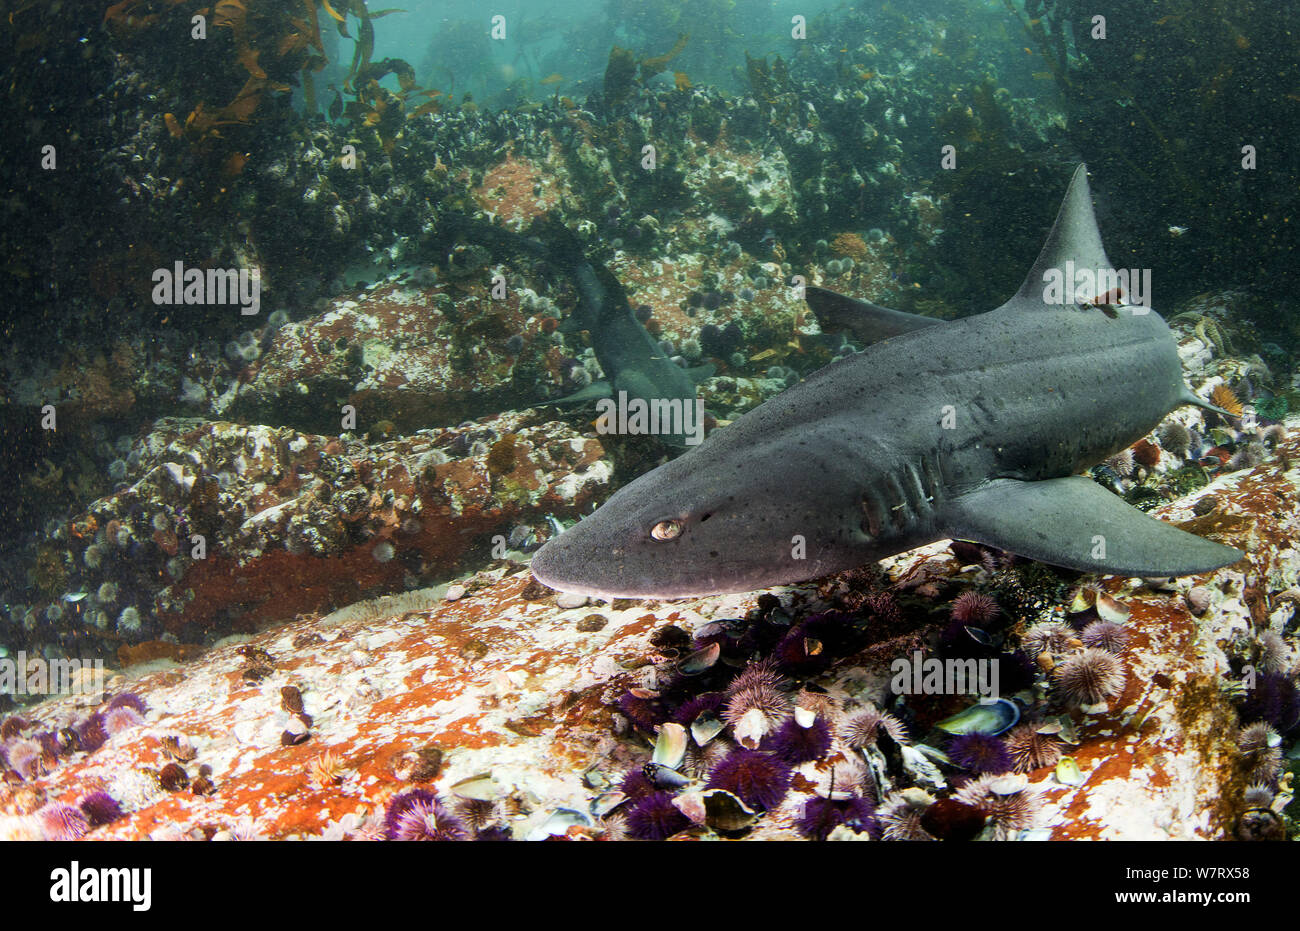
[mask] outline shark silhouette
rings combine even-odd
[[[994,311],[947,323],[858,302],[859,333],[885,338],[855,356],[833,363],[615,493],[601,508],[544,545],[533,557],[532,573],[551,588],[597,596],[671,598],[744,591],[825,576],[948,537],[981,542],[1054,565],[1090,572],[1156,577],[1197,574],[1238,561],[1243,553],[1175,528],[1135,509],[1079,472],[1138,441],[1181,403],[1211,407],[1185,387],[1175,341],[1165,321],[1145,307],[1123,305],[1107,296],[1054,301],[1046,284],[1068,269],[1111,271],[1093,213],[1085,166],[1076,169],[1047,242],[1019,292]],[[829,292],[809,291],[810,302],[850,301]]]
[[[580,404],[625,393],[626,398],[650,402],[678,401],[682,407],[697,401],[696,383],[713,375],[712,364],[686,369],[673,362],[633,313],[623,286],[605,265],[590,261],[575,234],[556,220],[538,220],[524,236],[481,221],[456,216],[444,219],[446,230],[474,240],[495,254],[532,256],[569,278],[578,293],[579,304],[561,326],[561,332],[588,331],[595,355],[606,377],[568,396],[546,402],[557,405]],[[670,445],[681,447],[689,442],[685,431],[660,433],[657,438]]]

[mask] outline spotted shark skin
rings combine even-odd
[[[1055,268],[1111,269],[1095,220],[1085,166],[1078,166],[1040,256],[1016,295],[993,311],[949,323],[912,317],[862,302],[864,315],[881,311],[883,341],[823,369],[616,492],[601,508],[541,547],[531,563],[534,577],[552,588],[602,597],[670,598],[745,591],[823,577],[948,537],[976,541],[1059,566],[1095,573],[1158,577],[1198,574],[1238,561],[1242,552],[1175,528],[1134,508],[1079,473],[1146,436],[1171,410],[1187,402],[1208,406],[1185,387],[1174,337],[1162,318],[1146,307],[1049,300],[1043,282]]]

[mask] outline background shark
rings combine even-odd
[[[825,368],[707,438],[703,444],[630,483],[587,518],[541,547],[531,564],[535,578],[556,589],[607,597],[681,597],[744,591],[820,577],[948,537],[977,541],[1076,570],[1155,577],[1195,574],[1241,559],[1241,551],[1191,535],[1143,514],[1078,472],[1135,443],[1181,403],[1204,404],[1184,386],[1175,340],[1161,317],[1141,307],[1046,302],[1044,275],[1073,261],[1075,268],[1110,269],[1094,216],[1085,167],[1077,168],[1042,251],[1017,294],[994,311],[950,323],[912,316],[862,303],[857,309],[868,318],[877,311],[885,341]]]
[[[636,319],[622,285],[606,266],[590,263],[576,235],[556,221],[535,223],[527,238],[487,223],[460,218],[448,218],[448,228],[479,243],[495,253],[527,254],[544,262],[571,280],[579,295],[578,308],[561,324],[561,332],[589,331],[594,353],[606,377],[571,395],[548,403],[561,405],[582,403],[626,392],[628,399],[655,400],[681,399],[683,406],[697,401],[696,383],[714,374],[711,364],[688,370],[674,363],[640,322]],[[658,434],[659,439],[672,446],[686,446],[686,434],[679,432]]]

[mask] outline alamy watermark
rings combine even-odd
[[[1124,269],[1076,267],[1073,260],[1066,260],[1064,268],[1049,268],[1043,271],[1043,299],[1045,303],[1064,305],[1078,304],[1103,306],[1120,305],[1130,306],[1133,315],[1142,315],[1150,311],[1152,286],[1151,269]]]
[[[999,697],[999,663],[997,659],[923,658],[921,651],[914,651],[911,657],[900,657],[893,660],[890,666],[891,677],[890,688],[896,695],[946,695],[969,694],[992,700]]]
[[[104,673],[102,660],[59,659],[29,658],[25,651],[19,651],[15,657],[0,657],[0,694],[16,696],[31,695],[82,694],[95,695],[103,693]]]
[[[239,304],[242,316],[256,315],[260,308],[260,268],[185,268],[181,261],[176,261],[173,268],[157,268],[152,274],[153,287],[152,300],[157,305],[194,305]]]
[[[629,398],[626,391],[619,391],[617,398],[602,398],[597,403],[598,418],[595,427],[599,434],[647,435],[684,435],[686,445],[698,445],[704,439],[704,403],[702,399],[662,398],[647,399],[638,397]]]

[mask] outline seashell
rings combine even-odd
[[[999,698],[994,700],[983,699],[978,703],[951,717],[939,722],[935,726],[947,733],[955,735],[981,734],[998,735],[1009,729],[1019,721],[1021,713],[1018,705],[1007,699]]]
[[[700,714],[690,726],[692,736],[697,746],[704,747],[716,737],[725,727],[725,723],[713,713],[707,711]]]
[[[731,792],[723,789],[710,789],[699,793],[703,801],[705,812],[704,824],[719,832],[735,832],[744,830],[751,826],[757,818],[757,813]]]
[[[493,801],[501,797],[502,793],[494,781],[490,773],[483,773],[462,779],[450,787],[450,792],[458,798],[475,801]]]
[[[526,835],[525,839],[531,841],[544,840],[552,836],[564,836],[572,826],[588,828],[592,826],[591,818],[581,811],[561,808],[554,811],[540,824],[535,827]]]
[[[811,727],[815,722],[817,716],[816,711],[800,706],[794,709],[793,715],[798,725],[803,728]]]
[[[604,818],[625,802],[627,798],[626,794],[618,791],[610,791],[597,796],[592,802],[590,808],[592,814],[599,818]]]
[[[937,763],[945,765],[952,765],[949,756],[943,751],[935,747],[922,743],[918,743],[912,745],[917,751],[929,759]]]
[[[1006,774],[988,783],[989,790],[994,794],[1003,796],[1017,794],[1028,787],[1028,777],[1024,774]]]
[[[720,655],[721,645],[716,642],[710,644],[699,650],[693,652],[682,658],[677,664],[677,670],[683,675],[688,676],[697,675],[711,668],[717,661]]]
[[[1064,785],[1075,786],[1082,785],[1085,779],[1074,759],[1068,756],[1061,758],[1056,767],[1055,774],[1057,781]]]
[[[702,792],[687,792],[672,798],[672,804],[695,825],[704,825],[707,815],[707,810]]]
[[[1076,727],[1072,718],[1068,715],[1061,715],[1052,719],[1048,719],[1048,723],[1054,723],[1060,728],[1055,732],[1058,739],[1065,743],[1072,745],[1079,745],[1080,739]],[[1040,729],[1039,733],[1043,733]]]
[[[680,766],[685,756],[688,740],[686,728],[679,724],[673,723],[665,723],[660,728],[652,758],[653,764],[675,770]]]
[[[1107,594],[1098,592],[1096,596],[1095,605],[1098,614],[1103,620],[1119,624],[1124,623],[1131,615],[1131,608]]]

